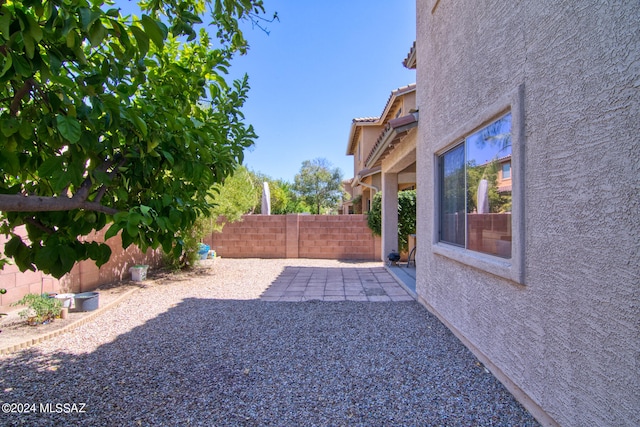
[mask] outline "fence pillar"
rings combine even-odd
[[[285,250],[286,258],[299,258],[299,214],[286,214],[286,226],[285,231],[286,235],[285,240],[286,249]]]

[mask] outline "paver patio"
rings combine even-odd
[[[315,300],[330,301],[366,301],[375,302],[410,301],[414,299],[383,267],[373,268],[338,268],[330,269],[319,267],[287,267],[262,295],[261,301],[295,302]]]

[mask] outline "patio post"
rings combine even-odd
[[[398,173],[382,173],[382,228],[381,232],[382,238],[382,260],[385,261],[388,254],[393,250],[399,251],[398,244]]]

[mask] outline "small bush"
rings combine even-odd
[[[62,307],[62,302],[56,298],[52,298],[47,294],[27,294],[20,300],[13,304],[14,306],[23,305],[27,305],[28,307],[18,313],[21,317],[25,318],[30,325],[34,325],[41,324],[59,317]]]
[[[398,192],[398,252],[408,252],[408,235],[416,233],[416,190],[406,190]],[[382,202],[382,193],[378,191],[373,198],[370,211],[367,215],[367,222],[374,235],[381,236],[382,220],[381,208]]]

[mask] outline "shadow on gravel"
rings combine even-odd
[[[119,425],[217,426],[226,425],[364,425],[368,426],[413,425],[478,425],[529,426],[538,424],[509,393],[441,323],[414,301],[385,304],[361,302],[322,302],[282,303],[231,300],[187,299],[170,310],[89,354],[73,355],[63,352],[45,357],[36,350],[26,350],[1,361],[0,401],[36,405],[36,413],[0,414],[0,425],[75,425],[96,426]],[[83,413],[63,413],[72,406],[54,406],[65,403],[86,403]],[[48,408],[62,413],[40,413]]]

